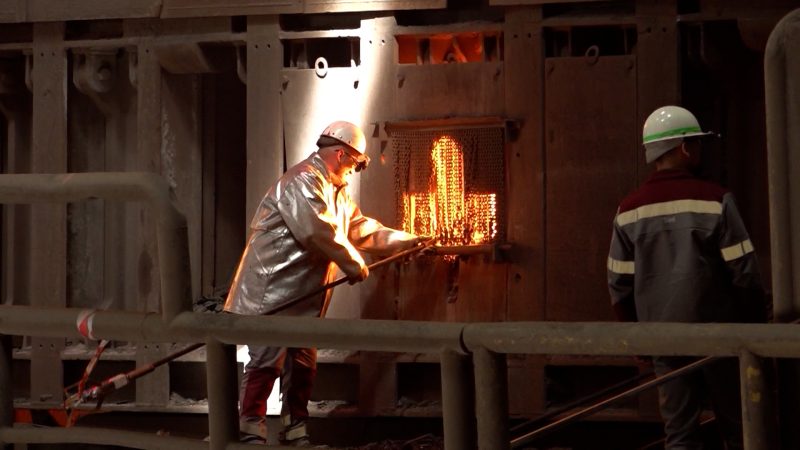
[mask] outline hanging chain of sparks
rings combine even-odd
[[[466,245],[490,242],[497,235],[497,201],[495,193],[478,193],[468,192],[465,188],[465,176],[463,151],[455,140],[448,136],[442,136],[434,143],[430,156],[431,172],[427,192],[403,193],[403,217],[402,226],[406,231],[420,235],[436,236],[438,245]]]

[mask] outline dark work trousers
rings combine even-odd
[[[247,421],[254,421],[263,420],[266,414],[266,406],[267,398],[271,392],[275,381],[283,371],[284,379],[282,389],[284,410],[290,417],[292,422],[306,419],[309,415],[307,405],[310,398],[316,371],[316,361],[317,353],[315,348],[290,348],[255,346],[248,346],[250,361],[246,366],[240,390],[240,420]]]
[[[702,438],[699,427],[701,414],[708,399],[715,414],[716,422],[725,442],[727,450],[743,450],[742,422],[738,358],[723,358],[659,386],[659,399],[661,415],[665,423],[664,427],[666,436],[665,450],[703,450]],[[697,358],[681,357],[653,357],[654,369],[659,376],[697,360]]]

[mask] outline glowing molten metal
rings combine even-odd
[[[430,160],[432,168],[426,192],[410,193],[403,193],[403,218],[402,225],[404,230],[420,235],[435,236],[439,245],[451,246],[488,243],[497,235],[497,202],[495,193],[472,192],[465,185],[463,152],[458,143],[450,136],[443,136],[436,141],[431,150]]]

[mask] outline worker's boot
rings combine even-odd
[[[292,364],[287,391],[284,397],[282,420],[285,429],[280,436],[282,445],[302,447],[312,447],[306,428],[306,421],[309,416],[308,405],[311,395],[316,368],[308,367],[298,364]]]
[[[251,420],[241,419],[239,424],[240,432],[240,440],[242,443],[253,444],[267,444],[267,433],[266,420],[263,418],[259,420]]]
[[[281,444],[285,446],[302,447],[312,447],[309,436],[307,432],[306,424],[306,420],[296,420],[284,426],[284,430],[279,433],[279,439]]]

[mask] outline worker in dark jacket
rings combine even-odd
[[[699,179],[692,172],[699,167],[702,139],[711,134],[703,132],[693,114],[680,106],[665,106],[654,111],[644,123],[643,138],[647,163],[655,163],[655,171],[644,184],[622,201],[615,217],[608,261],[608,283],[614,310],[620,320],[655,322],[743,322],[764,320],[766,308],[754,249],[731,193],[716,184]],[[727,358],[707,365],[702,369],[661,385],[659,389],[660,408],[665,424],[666,450],[691,450],[703,448],[699,432],[699,421],[705,398],[709,396],[719,425],[729,450],[743,449],[738,368],[736,358]],[[656,373],[662,375],[694,360],[686,357],[654,357],[653,362]]]
[[[270,314],[280,309],[280,314],[324,317],[331,298],[331,290],[310,297],[290,307],[286,307],[288,302],[308,294],[333,281],[337,265],[352,282],[363,281],[370,273],[359,251],[390,253],[410,248],[425,239],[405,232],[386,227],[377,221],[364,216],[347,191],[347,181],[351,173],[366,168],[369,161],[366,151],[366,139],[360,128],[349,122],[339,121],[331,124],[323,131],[317,142],[318,150],[306,159],[288,170],[268,191],[262,200],[251,223],[251,233],[242,256],[224,307],[227,312],[252,315]],[[249,345],[250,362],[246,365],[240,392],[240,428],[244,441],[266,442],[266,401],[276,379],[284,372],[284,410],[282,414],[285,427],[280,439],[285,445],[304,446],[309,445],[305,422],[309,414],[307,407],[316,371],[316,349],[293,349]]]

